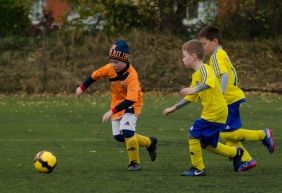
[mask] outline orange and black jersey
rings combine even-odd
[[[112,119],[117,119],[121,117],[125,112],[131,109],[131,108],[119,111],[124,105],[129,105],[133,103],[131,112],[134,112],[134,114],[139,115],[141,112],[141,108],[143,103],[142,96],[143,95],[138,77],[136,70],[132,66],[128,64],[125,69],[118,73],[116,72],[110,63],[94,71],[91,75],[83,84],[84,90],[91,84],[95,81],[101,79],[108,79],[111,83],[111,109],[117,109],[117,113],[113,114]]]

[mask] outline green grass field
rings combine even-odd
[[[162,110],[178,101],[179,96],[145,96],[145,103],[142,115],[138,121],[137,128],[138,133],[150,136],[157,136],[159,141],[157,162],[151,162],[146,149],[140,149],[142,170],[138,172],[127,172],[127,156],[124,146],[113,140],[111,133],[111,122],[102,123],[101,118],[104,112],[108,111],[108,96],[83,96],[78,100],[71,96],[38,96],[26,97],[1,95],[0,103],[0,193],[121,193],[138,192],[147,193],[151,192],[158,193],[182,193],[186,192],[209,193],[277,193],[282,191],[282,167],[281,158],[282,132],[281,128],[282,102],[282,96],[248,97],[248,102],[241,107],[241,114],[245,128],[259,129],[269,127],[273,129],[276,145],[275,153],[271,155],[261,143],[244,142],[245,145],[257,161],[257,168],[251,172],[241,173],[235,173],[232,169],[232,162],[223,157],[204,151],[204,158],[208,175],[204,177],[180,177],[181,172],[190,167],[190,160],[188,156],[186,129],[192,125],[194,119],[198,118],[200,113],[200,105],[192,104],[167,117],[162,116]],[[57,156],[58,162],[57,168],[50,174],[40,174],[33,168],[33,157],[41,150],[50,150]]]

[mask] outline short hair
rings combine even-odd
[[[198,34],[198,38],[204,37],[205,38],[211,41],[215,39],[217,39],[219,44],[222,44],[222,34],[220,29],[214,26],[204,26],[206,27],[202,28]]]
[[[195,39],[194,39],[192,40],[191,40],[183,44],[182,49],[182,51],[186,51],[190,54],[196,54],[199,60],[203,60],[204,59],[205,51],[203,45],[199,40]]]

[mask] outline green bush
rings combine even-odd
[[[25,1],[17,0],[1,0],[0,7],[0,36],[13,35],[21,35],[26,33],[31,24],[28,18],[28,14],[29,10],[28,6],[24,6],[27,4]]]

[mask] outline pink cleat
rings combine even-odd
[[[253,159],[247,162],[242,162],[239,167],[238,170],[239,171],[247,171],[248,170],[256,167],[256,161]]]
[[[264,139],[263,138],[263,143],[267,148],[270,153],[273,153],[274,151],[275,146],[273,137],[272,132],[272,130],[268,128],[264,129],[264,131],[266,135]]]

